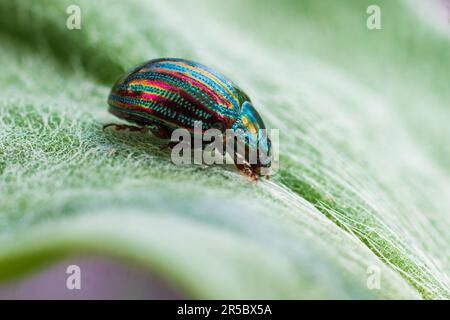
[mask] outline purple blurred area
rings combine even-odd
[[[98,299],[183,299],[182,295],[154,275],[148,273],[138,267],[127,264],[121,261],[105,257],[91,257],[82,256],[61,261],[44,269],[8,283],[0,283],[0,299]],[[67,279],[75,273],[65,273],[70,265],[75,265],[79,267],[80,289],[67,289]]]

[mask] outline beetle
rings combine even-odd
[[[201,121],[203,131],[212,128],[219,129],[223,134],[228,128],[237,134],[233,138],[243,148],[233,148],[232,157],[238,169],[253,180],[265,175],[261,169],[270,167],[271,142],[265,131],[266,127],[260,115],[253,106],[249,97],[236,85],[224,76],[201,64],[189,60],[174,58],[161,58],[148,61],[122,76],[113,86],[108,98],[109,110],[112,114],[136,125],[108,124],[103,128],[114,126],[117,130],[144,131],[149,130],[158,138],[169,139],[175,129],[182,128],[193,132],[196,121]],[[252,162],[248,160],[250,151],[257,152],[257,160]],[[227,138],[224,134],[224,143],[228,143]],[[267,155],[263,162],[261,154]]]

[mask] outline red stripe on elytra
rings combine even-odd
[[[199,81],[182,73],[174,71],[172,71],[162,68],[153,68],[153,71],[158,72],[172,76],[189,83],[198,88],[204,92],[213,100],[217,103],[226,106],[227,108],[231,108],[233,107],[229,101],[210,88],[205,85]]]
[[[206,113],[212,116],[212,117],[217,116],[217,112],[207,106],[206,107],[202,101],[200,101],[178,86],[169,83],[164,80],[154,79],[139,79],[139,82],[132,82],[129,84],[137,84],[153,86],[166,90],[169,92],[174,92],[177,94],[195,108],[200,108]],[[138,92],[136,93],[129,93],[125,90],[119,93],[121,94],[135,97],[141,95],[140,91],[129,91],[132,92]],[[196,115],[190,110],[184,111],[188,114]]]

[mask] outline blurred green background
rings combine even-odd
[[[450,299],[450,160],[449,127],[450,32],[447,1],[326,1],[254,1],[93,1],[4,0],[0,1],[0,245],[0,280],[14,280],[30,271],[72,254],[97,254],[114,256],[153,273],[190,298],[229,298]],[[179,57],[201,62],[227,75],[249,94],[269,128],[280,130],[280,169],[270,180],[251,183],[232,168],[172,165],[168,153],[158,148],[150,135],[102,132],[102,124],[117,120],[107,113],[106,97],[113,82],[125,71],[144,61],[159,57]],[[74,4],[81,8],[81,30],[70,30],[66,28],[67,6]],[[367,29],[368,6],[374,4],[380,6],[382,30]],[[379,289],[369,286],[375,269],[380,281]]]

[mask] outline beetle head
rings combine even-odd
[[[238,136],[245,146],[246,151],[246,161],[250,160],[247,157],[250,152],[247,151],[252,150],[257,150],[257,157],[256,161],[250,164],[252,171],[259,175],[264,175],[262,172],[262,168],[268,168],[271,164],[271,142],[267,134],[267,131],[264,123],[260,115],[252,105],[250,101],[245,101],[241,107],[239,119],[236,123],[235,130],[239,130]]]

